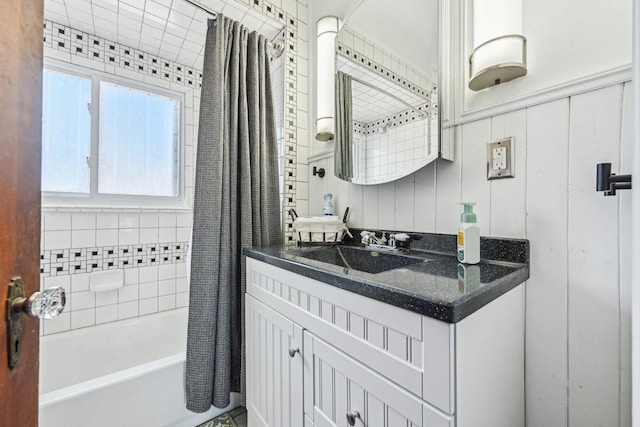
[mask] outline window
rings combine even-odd
[[[45,68],[43,79],[43,116],[42,189],[47,198],[60,198],[83,197],[91,204],[103,204],[113,202],[140,204],[161,200],[180,200],[180,170],[181,99],[173,94],[143,87],[137,83],[132,84],[98,75],[78,75]]]

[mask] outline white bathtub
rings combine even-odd
[[[228,408],[222,409],[213,408],[205,414],[195,414],[185,409],[183,381],[187,320],[187,308],[43,337],[40,344],[40,427],[113,426],[126,427],[152,427],[175,426],[193,427],[239,405],[239,395],[233,394]]]

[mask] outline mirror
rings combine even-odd
[[[364,0],[341,28],[336,39],[336,74],[335,169],[338,178],[358,184],[377,184],[397,180],[438,159],[440,148],[439,77],[439,0],[395,0],[391,6],[387,0]]]

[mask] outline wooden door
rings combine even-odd
[[[303,425],[303,384],[302,331],[301,327],[266,306],[247,294],[245,314],[246,319],[247,413],[249,427],[297,427]]]
[[[41,105],[42,100],[43,0],[1,0],[0,5],[0,252],[0,324],[0,426],[36,427],[38,423],[38,388],[39,320],[25,317],[20,362],[13,370],[9,370],[6,331],[6,306],[7,286],[11,277],[17,275],[22,276],[27,296],[39,288],[40,216]]]

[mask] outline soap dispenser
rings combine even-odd
[[[323,216],[330,216],[334,214],[334,210],[332,202],[332,193],[328,193],[323,196],[324,201],[323,210],[322,209]]]
[[[477,264],[480,260],[480,234],[476,215],[473,211],[474,203],[465,202],[460,204],[464,206],[464,210],[461,216],[461,221],[458,229],[457,244],[457,257],[459,262],[466,264]]]

